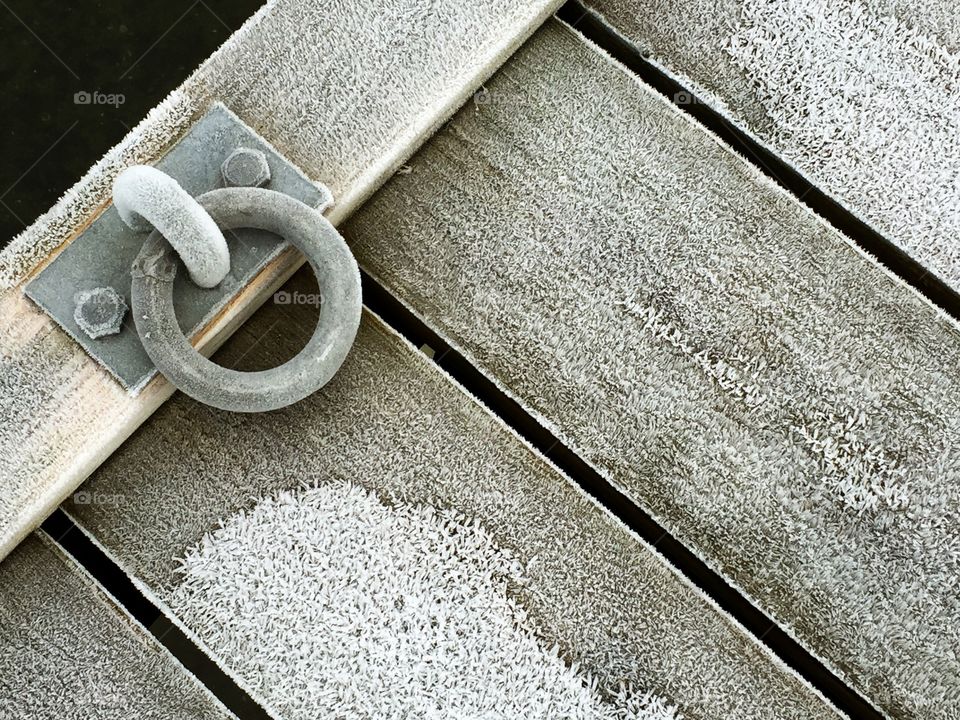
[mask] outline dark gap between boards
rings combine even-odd
[[[122,569],[88,537],[79,529],[64,511],[58,508],[41,524],[41,529],[93,577],[108,594],[154,636],[184,667],[240,720],[272,720],[270,715],[241,688],[183,632],[169,621],[157,607],[141,593]]]
[[[956,320],[960,320],[960,295],[895,244],[857,217],[824,191],[811,183],[785,161],[747,133],[734,125],[718,111],[651,62],[641,50],[611,27],[596,13],[577,0],[568,0],[555,16],[602,49],[670,101],[678,108],[707,128],[758,170],[793,195],[827,222],[909,285]]]
[[[841,711],[853,718],[882,720],[882,715],[738,591],[649,515],[544,427],[522,407],[373,278],[361,269],[364,304],[387,324],[417,347],[428,346],[433,354],[423,353],[447,373],[487,408],[557,466],[563,473],[651,545],[675,568],[691,581],[758,640],[820,692]]]

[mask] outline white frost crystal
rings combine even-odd
[[[773,126],[763,138],[812,179],[864,217],[956,289],[960,286],[960,143],[960,54],[950,51],[931,36],[894,17],[879,14],[865,3],[821,0],[768,0],[743,4],[741,24],[730,38],[728,52],[750,80]]]
[[[553,718],[677,720],[676,710],[659,697],[619,687],[603,694],[588,674],[564,663],[556,647],[547,649],[538,641],[531,621],[510,591],[523,585],[522,568],[480,525],[456,513],[400,503],[383,504],[375,495],[344,481],[285,492],[229,519],[185,555],[181,569],[183,580],[170,595],[170,607],[284,718],[458,717],[465,718]]]

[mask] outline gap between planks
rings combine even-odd
[[[87,571],[99,585],[160,643],[239,720],[271,720],[271,716],[236,683],[184,633],[166,618],[160,610],[140,592],[122,569],[76,525],[62,509],[58,509],[42,523],[41,528],[64,552]]]
[[[829,194],[809,181],[788,163],[747,132],[737,127],[712,106],[651,61],[630,41],[579,0],[567,0],[555,16],[607,53],[681,110],[710,131],[764,175],[778,184],[891,272],[956,321],[960,323],[960,294],[893,242],[851,212]]]

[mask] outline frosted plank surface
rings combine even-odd
[[[135,717],[156,720],[227,720],[233,717],[149,635],[115,605],[72,560],[64,556],[45,535],[33,534],[0,564],[0,716],[9,720],[55,718],[62,720],[128,720]]]
[[[504,717],[519,699],[512,690],[538,677],[562,709],[588,677],[596,682],[596,693],[584,693],[577,718],[609,717],[614,708],[626,718],[665,718],[664,708],[675,703],[686,718],[836,718],[835,712],[679,577],[656,554],[580,492],[422,357],[368,314],[341,372],[322,391],[291,408],[261,415],[225,414],[176,395],[86,483],[83,490],[121,501],[67,506],[68,511],[197,635],[252,692],[287,718],[301,718],[331,698],[369,698],[366,706],[407,708],[406,684],[390,684],[416,658],[418,682],[465,667],[437,697],[442,716],[493,698]],[[268,304],[234,337],[218,361],[247,368],[269,366],[296,350],[312,329],[302,306]],[[651,692],[654,704],[630,712],[618,689],[632,686],[634,702]],[[555,642],[569,670],[548,660]],[[424,622],[423,599],[436,608],[433,622]],[[376,627],[351,635],[367,616]],[[544,695],[528,692],[537,708]]]
[[[290,161],[330,188],[341,211],[374,188],[376,181],[403,160],[423,137],[438,124],[556,7],[560,0],[473,0],[435,3],[424,0],[383,0],[379,2],[312,2],[308,0],[271,0],[223,45],[52,208],[0,253],[0,279],[9,286],[70,236],[98,205],[109,201],[113,178],[121,168],[136,162],[150,162],[217,99],[268,140]]]
[[[960,292],[960,12],[954,0],[710,0],[692,3],[679,0],[593,0],[590,5],[659,64],[694,88],[735,123],[750,132],[809,179],[945,281]]]
[[[487,86],[486,101],[464,109],[410,161],[412,172],[392,179],[344,228],[359,261],[581,455],[740,587],[867,697],[896,717],[955,718],[960,688],[960,608],[956,586],[960,563],[960,338],[954,327],[815,217],[647,87],[560,25],[554,22],[535,36]]]
[[[271,1],[85,176],[58,204],[0,252],[0,325],[0,490],[0,558],[60,502],[171,393],[170,385],[159,379],[132,398],[43,313],[21,295],[20,283],[57,248],[75,235],[110,198],[111,183],[120,169],[132,163],[150,163],[219,99],[310,177],[332,189],[336,204],[327,216],[336,224],[410,154],[558,4],[560,0],[459,0],[438,3],[421,0],[384,0],[380,2],[279,0]],[[303,261],[297,252],[283,254],[215,319],[200,338],[199,346],[211,350]]]

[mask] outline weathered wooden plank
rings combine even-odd
[[[834,711],[634,535],[590,499],[376,318],[366,314],[354,349],[337,377],[313,397],[274,414],[224,414],[177,394],[84,484],[87,502],[65,508],[127,571],[238,677],[250,693],[288,718],[315,717],[319,708],[340,707],[347,716],[425,716],[427,700],[437,697],[439,715],[489,716],[582,717],[670,718],[653,697],[630,708],[617,693],[623,682],[679,708],[685,718],[836,718]],[[227,344],[217,361],[250,369],[273,365],[297,349],[311,331],[313,314],[304,307],[267,304]],[[555,642],[577,669],[545,671],[557,658],[546,649]],[[508,596],[520,614],[510,621],[500,612]],[[437,607],[429,616],[449,630],[438,637],[436,626],[419,609]],[[534,645],[518,639],[518,627],[537,639]],[[583,692],[590,677],[599,691]],[[356,709],[357,696],[366,698],[364,711]],[[522,581],[504,567],[515,563]],[[305,283],[289,289],[312,293]]]
[[[234,717],[183,668],[175,659],[115,604],[73,560],[66,557],[43,534],[31,535],[0,564],[0,715],[10,720],[43,718],[121,720],[140,718],[180,720],[223,720]]]
[[[170,395],[170,388],[162,379],[150,384],[138,397],[130,397],[47,317],[21,296],[22,282],[83,228],[109,200],[109,188],[118,170],[132,162],[151,162],[217,99],[226,104],[312,177],[333,189],[336,205],[328,215],[334,223],[342,219],[394,169],[556,6],[559,0],[430,3],[419,0],[391,0],[375,4],[347,2],[318,4],[299,0],[270,2],[58,203],[0,254],[0,375],[0,392],[4,421],[0,428],[0,558],[4,555]],[[220,315],[196,342],[210,351],[303,261],[291,252],[274,263]]]
[[[800,2],[728,0],[691,3],[675,0],[592,0],[589,4],[654,61],[693,88],[733,122],[754,135],[803,174],[941,278],[956,291],[960,289],[960,43],[960,14],[952,0],[883,0],[879,2],[815,0]]]
[[[960,608],[956,586],[960,567],[960,338],[955,325],[659,96],[565,28],[554,22],[536,35],[488,84],[485,103],[464,109],[410,161],[411,173],[393,178],[345,227],[344,233],[363,265],[572,448],[731,580],[873,702],[895,717],[955,718],[960,694]]]

